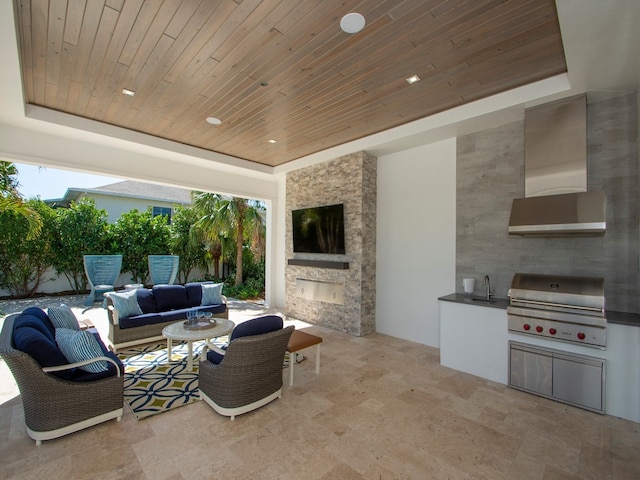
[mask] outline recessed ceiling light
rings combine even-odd
[[[123,88],[122,93],[124,94],[132,97],[135,96],[136,92],[132,90],[125,88]]]
[[[413,84],[419,81],[420,81],[420,79],[418,75],[413,75],[409,77],[405,80],[410,84]]]
[[[272,144],[278,143],[277,142],[277,140],[272,139],[271,138],[268,142]]]
[[[359,32],[364,28],[365,24],[365,20],[364,16],[358,13],[352,13],[349,13],[342,17],[340,24],[341,29],[346,33],[351,34]]]
[[[207,117],[206,121],[211,124],[216,126],[221,124],[222,122],[221,120],[215,117]]]

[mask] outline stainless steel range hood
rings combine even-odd
[[[582,95],[525,110],[525,197],[513,200],[508,234],[546,236],[569,235],[577,236],[600,235],[606,231],[605,209],[606,201],[604,191],[587,191],[587,150],[586,95]]]

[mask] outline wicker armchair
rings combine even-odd
[[[110,357],[99,357],[99,359],[109,362],[115,366],[118,374],[93,381],[73,381],[62,379],[51,373],[69,369],[90,363],[90,361],[52,367],[42,367],[28,354],[16,349],[13,340],[14,321],[19,314],[12,314],[5,319],[0,338],[0,355],[5,360],[13,375],[19,388],[23,406],[27,434],[40,445],[41,441],[60,437],[114,418],[120,421],[123,413],[123,377],[116,363]]]
[[[283,363],[288,341],[295,327],[289,327],[262,334],[235,338],[229,343],[222,361],[217,365],[208,360],[201,361],[199,368],[199,388],[201,398],[222,416],[230,416],[232,421],[238,415],[251,411],[281,397],[283,382]],[[201,359],[207,359],[206,348],[202,353]]]

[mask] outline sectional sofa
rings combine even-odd
[[[194,282],[183,285],[157,285],[151,288],[141,288],[127,292],[118,292],[106,294],[109,320],[109,339],[116,350],[124,347],[163,339],[162,330],[167,324],[187,319],[187,312],[192,311],[210,312],[215,317],[228,318],[227,298],[221,294],[223,284],[199,283]]]

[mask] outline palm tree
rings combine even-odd
[[[33,239],[40,233],[43,223],[39,214],[24,202],[22,197],[18,191],[18,182],[16,178],[18,171],[13,163],[4,161],[0,161],[0,212],[10,212],[24,217],[28,223],[27,239]]]
[[[236,244],[236,271],[235,286],[240,286],[243,281],[242,263],[243,259],[243,247],[245,232],[250,235],[251,248],[259,251],[259,256],[263,257],[264,247],[264,221],[261,214],[262,208],[262,203],[258,201],[203,192],[194,192],[193,196],[194,202],[194,207],[199,213],[200,218],[197,223],[198,229],[205,232],[212,246],[216,245],[222,237],[234,239]]]

